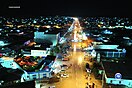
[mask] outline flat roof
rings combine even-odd
[[[45,34],[57,34],[61,32],[57,30],[55,30],[51,31],[45,32]]]
[[[119,45],[95,45],[94,48],[97,49],[117,49]]]
[[[122,79],[132,79],[132,71],[131,64],[132,66],[132,61],[120,61],[117,63],[118,62],[114,62],[102,61],[103,66],[107,77],[110,78],[115,78],[115,74],[117,73],[121,73],[122,75]]]

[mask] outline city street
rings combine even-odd
[[[0,77],[0,88],[16,88],[20,87],[31,88],[132,88],[132,70],[131,66],[132,62],[131,57],[132,59],[132,18],[126,16],[126,9],[123,9],[124,5],[120,4],[123,8],[120,8],[116,2],[115,6],[111,3],[112,7],[115,8],[116,12],[120,14],[123,13],[125,16],[114,15],[111,6],[105,6],[102,4],[103,7],[109,8],[108,10],[106,9],[102,10],[101,4],[97,3],[101,6],[96,6],[96,2],[90,3],[87,5],[83,5],[85,2],[77,4],[76,2],[74,3],[68,2],[68,6],[60,3],[65,1],[58,2],[56,1],[58,4],[53,3],[53,2],[46,6],[46,10],[45,15],[37,16],[30,14],[32,16],[21,15],[19,14],[8,16],[1,15],[0,18],[1,19],[0,24],[1,24],[0,31],[0,68],[1,72]],[[99,11],[91,10],[85,7],[99,7]],[[96,12],[101,16],[95,16],[89,11]],[[105,16],[104,10],[108,11],[109,16]],[[47,13],[48,9],[47,7],[51,7],[50,13]],[[34,9],[32,12],[39,14],[38,8],[36,13]],[[80,7],[84,7],[81,12],[79,11]],[[39,3],[44,6],[48,3]],[[41,13],[44,11],[41,7],[40,12]],[[61,7],[66,7],[66,11]],[[54,14],[52,10],[58,14],[54,15]],[[60,7],[63,11],[59,11]],[[56,6],[58,9],[54,10]],[[110,15],[112,11],[113,16]],[[102,0],[101,3],[105,3]],[[87,14],[85,10],[88,10]],[[12,9],[17,9],[15,8],[9,8]],[[78,12],[73,13],[77,10]],[[69,8],[68,10],[67,6],[71,8]],[[66,12],[71,10],[71,12]],[[67,15],[64,14],[65,11]],[[70,7],[69,3],[71,3]],[[7,5],[4,6],[8,7]],[[75,7],[78,6],[78,8]],[[62,14],[64,15],[58,15]]]
[[[101,82],[95,79],[93,74],[92,74],[88,77],[91,78],[91,82],[89,79],[86,79],[86,76],[88,76],[88,73],[86,73],[85,66],[86,61],[84,61],[84,52],[83,52],[78,48],[80,48],[78,44],[79,43],[74,43],[73,41],[72,46],[74,46],[75,49],[75,46],[77,50],[75,51],[70,52],[71,56],[72,55],[70,59],[69,63],[72,63],[72,67],[67,70],[66,73],[69,74],[69,78],[61,78],[61,82],[59,82],[55,84],[56,88],[85,88],[86,86],[87,81],[88,83],[92,82],[90,83],[94,82],[96,86],[94,87],[97,88],[101,88]],[[88,62],[88,63],[92,65],[92,63]]]
[[[86,66],[85,68],[86,63],[90,63],[89,64],[91,68],[93,63],[88,61],[85,61],[84,58],[85,52],[83,52],[81,46],[81,42],[78,42],[77,36],[78,37],[77,31],[80,31],[81,28],[75,27],[73,30],[74,34],[73,32],[71,36],[70,35],[67,37],[71,37],[72,40],[76,40],[72,42],[71,40],[71,49],[68,51],[70,55],[69,61],[60,61],[61,63],[69,65],[71,64],[71,65],[66,71],[58,73],[61,74],[67,74],[70,76],[68,77],[60,77],[60,81],[59,82],[49,83],[51,84],[46,84],[46,86],[44,87],[40,87],[43,88],[48,88],[50,86],[55,86],[57,88],[91,88],[89,87],[88,87],[87,82],[90,85],[92,85],[92,83],[96,84],[94,86],[94,88],[101,88],[101,81],[95,79],[94,75],[93,74],[93,73],[90,74],[86,72]],[[75,33],[76,30],[76,35]],[[80,22],[76,22],[78,23]],[[80,24],[76,24],[78,25]]]
[[[55,83],[56,88],[86,88],[87,84],[86,84],[88,81],[89,85],[92,85],[93,82],[95,84],[94,88],[101,88],[101,81],[99,81],[95,79],[93,74],[91,73],[88,78],[88,74],[85,69],[85,64],[87,63],[91,64],[89,65],[92,66],[92,63],[87,61],[84,61],[84,55],[85,53],[81,51],[81,43],[79,42],[72,42],[72,50],[69,51],[71,56],[69,62],[70,63],[72,63],[71,69],[70,67],[66,72],[66,74],[69,74],[69,77],[67,78],[61,78],[61,82]],[[74,38],[76,37],[76,36],[75,34],[70,37]],[[81,28],[79,28],[75,27],[77,30]],[[91,81],[90,79],[91,77]]]

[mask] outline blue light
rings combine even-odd
[[[115,75],[115,79],[121,79],[122,77],[121,73],[116,73]]]

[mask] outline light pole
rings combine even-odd
[[[102,88],[104,88],[104,79],[105,73],[106,72],[102,71]]]

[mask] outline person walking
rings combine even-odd
[[[93,82],[92,87],[93,88],[94,88],[95,84]]]
[[[91,78],[90,76],[88,80],[89,84],[89,87],[91,88],[92,83],[91,82]]]
[[[88,79],[88,77],[85,78]]]

